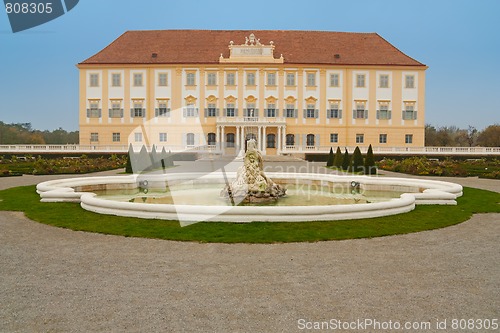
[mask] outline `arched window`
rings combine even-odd
[[[188,133],[186,136],[186,144],[189,146],[194,146],[195,144],[195,135],[192,133]]]
[[[226,139],[227,147],[234,147],[235,145],[235,134],[233,133],[227,133],[226,135]]]
[[[306,142],[307,146],[315,146],[315,135],[313,134],[308,134],[306,138]]]
[[[287,134],[286,137],[286,146],[294,146],[295,144],[295,135],[293,134]]]
[[[215,145],[216,143],[216,134],[214,133],[208,133],[207,140],[208,145]]]
[[[276,142],[275,134],[268,134],[267,137],[267,148],[275,148],[275,140]]]

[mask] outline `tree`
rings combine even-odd
[[[352,159],[351,170],[351,172],[362,172],[364,167],[364,160],[360,150],[358,146],[357,146],[354,151]]]
[[[365,159],[364,169],[365,173],[365,174],[370,175],[377,174],[377,168],[375,162],[372,146],[370,143]]]
[[[346,148],[343,156],[342,167],[343,170],[346,171],[349,169],[350,163],[350,157],[347,148]]]
[[[500,125],[496,124],[494,125],[490,125],[479,134],[477,140],[477,144],[481,146],[490,147],[500,147]]]
[[[333,148],[331,146],[330,150],[326,166],[329,167],[333,166],[334,158]]]
[[[337,147],[336,153],[334,159],[333,166],[337,168],[338,169],[342,169],[343,157],[340,147]]]

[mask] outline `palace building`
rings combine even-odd
[[[97,146],[128,145],[164,147],[170,151],[198,150],[230,155],[238,153],[248,138],[255,138],[263,154],[301,154],[314,151],[327,152],[332,147],[365,147],[371,144],[376,147],[423,147],[425,119],[425,73],[427,66],[406,55],[376,33],[356,33],[313,31],[261,30],[163,30],[159,31],[128,31],[98,53],[78,64],[80,92],[79,108],[80,144]]]

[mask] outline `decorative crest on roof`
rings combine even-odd
[[[229,58],[224,58],[221,52],[219,59],[219,63],[283,63],[284,61],[282,54],[278,59],[274,59],[274,42],[270,40],[269,45],[265,45],[260,42],[260,39],[256,38],[255,34],[251,33],[250,35],[245,37],[245,43],[240,45],[235,45],[233,41],[229,41],[229,47],[230,53]]]

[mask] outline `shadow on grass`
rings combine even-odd
[[[319,222],[265,222],[240,224],[219,222],[199,223],[186,227],[181,227],[177,221],[172,221],[132,218],[98,214],[83,210],[77,203],[41,203],[34,186],[25,186],[0,191],[0,211],[23,211],[28,218],[45,224],[74,230],[126,236],[184,241],[231,243],[261,243],[306,242],[368,238],[410,233],[446,227],[466,221],[475,213],[500,213],[500,193],[464,187],[464,195],[458,199],[458,206],[418,206],[413,212],[390,216],[366,219]]]

